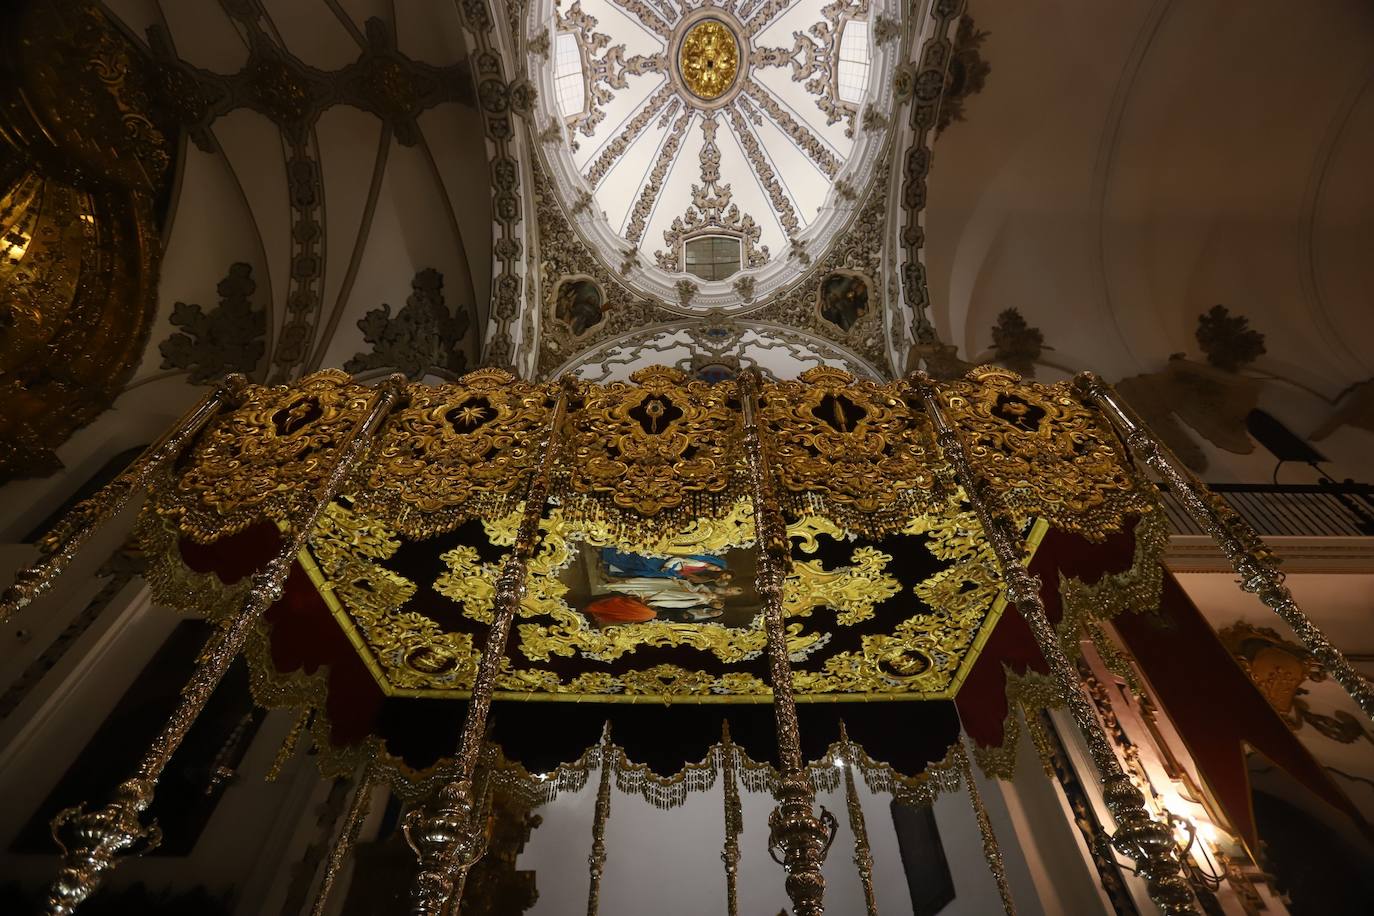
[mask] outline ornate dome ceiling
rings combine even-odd
[[[896,11],[883,15],[891,0],[544,0],[531,5],[531,75],[537,88],[539,137],[553,186],[592,249],[643,294],[690,312],[741,308],[796,278],[796,252],[821,253],[848,221],[872,178],[888,137],[892,77],[901,45]],[[687,304],[678,291],[684,278],[698,289]]]

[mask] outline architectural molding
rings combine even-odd
[[[862,379],[881,380],[885,375],[866,362],[860,355],[835,342],[776,323],[714,314],[698,319],[679,319],[658,324],[647,330],[632,331],[607,340],[557,367],[549,377],[570,373],[596,383],[626,377],[637,368],[666,362],[687,373],[698,374],[706,367],[718,367],[734,372],[755,367],[769,377],[798,374],[808,368],[826,365],[836,366]]]
[[[395,369],[414,381],[431,374],[454,379],[468,367],[464,344],[471,325],[470,316],[463,310],[451,311],[444,298],[442,273],[432,268],[426,268],[416,273],[411,284],[412,291],[405,304],[393,316],[389,304],[370,310],[357,322],[366,342],[372,345],[371,352],[358,352],[343,365],[344,370],[354,374],[384,369]]]
[[[1283,570],[1288,574],[1374,574],[1374,537],[1287,537],[1267,535],[1265,541],[1283,561]],[[1164,562],[1171,571],[1178,573],[1223,573],[1231,576],[1233,568],[1210,537],[1203,535],[1174,535],[1170,537]]]
[[[783,229],[814,257],[834,244],[856,211],[856,190],[865,191],[872,185],[877,165],[892,141],[890,129],[856,130],[853,149],[846,161],[775,99],[768,103],[769,92],[745,73],[739,78],[740,92],[730,104],[743,124],[769,117],[826,178],[844,182],[845,194],[831,187],[816,219],[804,226],[798,214],[796,233]],[[663,114],[675,91],[672,81],[650,94],[582,170],[575,167],[567,142],[557,143],[552,127],[563,119],[553,107],[554,90],[552,69],[537,48],[525,56],[528,77],[537,90],[538,102],[533,134],[537,137],[551,187],[560,200],[573,201],[599,187],[617,160]],[[676,287],[683,273],[674,267],[673,251],[667,251],[663,262],[642,257],[621,278],[637,295],[664,303],[685,316],[711,310],[741,312],[750,308],[733,290],[737,276],[712,282],[697,279],[700,289],[689,307],[680,307]],[[891,119],[894,73],[910,42],[903,40],[874,44],[866,102],[878,118]],[[621,265],[625,239],[612,229],[598,207],[592,206],[576,216],[573,226],[603,263]],[[751,270],[755,302],[763,302],[792,284],[796,267],[775,251],[766,262]],[[790,2],[760,4],[732,4],[733,16],[742,21],[742,40],[789,6]],[[551,0],[534,0],[525,11],[525,34],[539,35],[553,18]],[[872,14],[882,13],[904,24],[910,20],[887,0],[867,0]],[[761,192],[779,208],[787,194],[779,182],[779,198],[766,189]],[[651,231],[643,206],[636,206],[644,223],[643,245]],[[730,11],[712,5],[696,12],[724,16]],[[756,158],[776,175],[776,168],[761,154]],[[795,212],[796,202],[788,199],[785,207]]]
[[[169,320],[178,330],[158,345],[162,358],[161,368],[188,371],[188,381],[197,385],[210,383],[231,372],[254,373],[265,351],[266,312],[254,306],[252,299],[257,287],[250,264],[240,262],[232,265],[216,287],[221,301],[207,312],[197,303],[175,302]]]
[[[924,244],[924,210],[927,198],[927,181],[932,161],[931,147],[946,84],[946,75],[953,52],[953,38],[958,20],[964,11],[965,0],[935,0],[920,31],[923,38],[916,73],[911,79],[912,90],[907,125],[898,141],[906,151],[902,170],[899,196],[903,217],[896,248],[900,253],[900,272],[903,302],[910,314],[912,335],[917,344],[928,345],[938,343],[938,337],[928,315],[930,303],[922,252]]]
[[[378,17],[365,22],[367,44],[356,61],[336,71],[322,71],[305,63],[273,40],[260,0],[244,0],[224,6],[227,14],[244,29],[249,47],[248,60],[236,74],[222,74],[192,65],[177,55],[168,32],[161,24],[150,27],[147,36],[150,54],[158,70],[157,98],[200,148],[211,153],[219,148],[210,129],[215,121],[238,108],[249,108],[272,120],[290,140],[303,142],[322,112],[336,105],[346,105],[370,112],[390,128],[401,145],[412,146],[419,142],[418,115],[444,102],[474,103],[474,87],[468,62],[442,67],[416,61],[398,50],[390,27]]]

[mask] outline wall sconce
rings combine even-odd
[[[1181,860],[1184,864],[1191,882],[1215,892],[1225,882],[1225,869],[1215,860],[1212,848],[1218,837],[1217,829],[1210,823],[1195,824],[1192,820],[1175,814],[1165,809],[1163,813],[1167,824],[1172,829]],[[1201,853],[1200,857],[1194,854],[1195,847]],[[1197,843],[1200,836],[1203,843]]]

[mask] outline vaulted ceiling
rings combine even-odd
[[[993,66],[984,91],[968,102],[967,120],[945,129],[936,145],[926,217],[925,261],[935,327],[970,362],[993,354],[992,328],[1002,310],[1013,308],[1045,335],[1044,370],[1091,368],[1115,378],[1156,371],[1172,353],[1199,359],[1198,316],[1218,303],[1247,318],[1267,347],[1252,368],[1333,397],[1374,372],[1370,319],[1374,306],[1374,110],[1374,7],[1360,0],[1329,0],[1307,4],[1134,0],[1106,5],[1058,0],[1033,4],[1004,0],[978,0],[969,5],[983,36],[979,51]]]
[[[891,334],[884,303],[897,292],[889,281],[894,252],[889,240],[898,110],[912,96],[910,57],[921,48],[920,36],[953,22],[888,0],[732,0],[728,2],[617,0],[532,3],[526,16],[528,77],[537,90],[532,162],[539,248],[537,372],[575,371],[588,378],[621,377],[638,367],[664,361],[687,370],[728,375],[750,365],[783,377],[823,363],[873,377],[893,372]]]
[[[490,297],[492,236],[485,147],[458,12],[442,4],[396,4],[378,0],[167,3],[154,0],[109,0],[107,7],[172,79],[187,130],[171,201],[160,284],[162,308],[135,386],[174,372],[208,375],[239,367],[269,378],[288,378],[319,367],[348,365],[354,371],[456,372],[475,365]],[[417,324],[442,341],[444,353],[410,330]],[[430,306],[441,301],[451,321],[445,326]],[[231,322],[221,305],[237,301]]]
[[[1374,296],[1374,9],[1362,0],[1291,4],[1124,0],[1118,4],[863,0],[547,0],[416,4],[377,0],[107,0],[98,4],[150,61],[180,136],[164,206],[155,318],[141,359],[116,407],[164,420],[195,395],[193,386],[231,369],[278,381],[329,365],[363,374],[454,375],[485,360],[528,374],[613,379],[658,362],[716,378],[752,365],[783,378],[823,363],[872,377],[997,359],[1048,377],[1091,367],[1155,403],[1158,423],[1199,404],[1197,450],[1247,448],[1242,420],[1250,405],[1267,404],[1303,433],[1374,427],[1374,348],[1367,333]],[[707,236],[738,244],[738,266],[696,270],[683,243]],[[1230,312],[1212,322],[1244,357],[1213,354],[1198,338],[1201,317],[1220,304]]]
[[[870,0],[791,0],[782,3],[652,4],[630,0],[577,0],[570,4],[536,4],[536,15],[546,18],[551,67],[540,68],[541,110],[553,128],[565,127],[549,148],[551,162],[578,191],[589,193],[612,235],[639,252],[643,265],[673,274],[692,273],[681,246],[694,233],[737,238],[745,249],[735,269],[757,267],[786,256],[791,242],[819,236],[818,221],[845,214],[833,186],[873,163],[863,152],[882,143],[883,132],[857,129],[871,76],[880,84],[894,43],[869,41]]]
[[[1113,377],[1152,371],[1172,352],[1197,356],[1197,316],[1220,302],[1267,336],[1257,367],[1332,397],[1374,373],[1374,351],[1365,329],[1374,287],[1374,183],[1364,163],[1374,160],[1374,12],[1359,0],[1331,0],[1295,12],[1276,2],[1237,13],[1226,4],[1135,0],[1108,9],[1062,0],[1030,7],[1008,0],[971,3],[977,58],[994,68],[934,141],[922,254],[934,329],[967,362],[995,355],[991,327],[1011,307],[1045,335],[1044,371],[1092,366]],[[260,372],[279,377],[325,364],[384,369],[377,346],[410,296],[440,297],[465,330],[446,329],[459,359],[406,354],[441,370],[476,363],[491,300],[493,231],[487,160],[461,17],[454,6],[397,4],[376,0],[167,3],[154,0],[108,0],[106,6],[151,55],[186,72],[188,84],[230,95],[184,142],[169,208],[157,321],[135,385],[166,373],[209,371],[252,344],[243,331],[188,326],[183,302],[208,314],[236,296],[263,319]],[[538,96],[530,130],[540,135],[547,186],[595,257],[626,281],[632,299],[662,301],[664,328],[694,313],[737,313],[834,343],[834,356],[863,353],[862,341],[825,323],[762,313],[808,265],[788,254],[797,239],[814,259],[855,215],[888,135],[860,124],[862,109],[892,110],[893,69],[920,56],[926,10],[903,17],[877,0],[698,3],[637,0],[544,1],[525,6],[525,65]],[[752,227],[767,257],[716,283],[687,272],[677,226],[709,225],[711,188]],[[706,18],[729,27],[738,74],[716,99],[703,99],[682,81],[683,38]],[[360,86],[361,61],[386,61],[418,86],[413,118],[395,118]],[[848,22],[862,24],[871,72],[841,97],[826,56],[839,54]],[[877,371],[898,371],[903,354],[887,330],[883,344],[864,355]],[[570,339],[546,369],[628,332]],[[907,338],[914,317],[872,290]],[[885,219],[900,223],[898,181],[891,181]],[[568,52],[577,54],[574,92],[558,68]],[[307,96],[296,108],[267,102],[296,90]],[[686,276],[696,289],[685,310],[676,284]],[[888,33],[899,24],[911,33],[905,48]],[[639,339],[651,340],[640,314],[632,323]],[[181,334],[170,359],[160,345]]]

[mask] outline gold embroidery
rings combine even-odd
[[[788,515],[795,560],[784,591],[787,637],[801,701],[948,697],[957,689],[1003,606],[990,552],[961,495],[934,461],[929,422],[904,383],[861,383],[836,369],[816,369],[795,381],[763,385],[760,415],[773,448],[775,488]],[[591,620],[570,593],[564,573],[606,546],[656,559],[752,550],[753,512],[741,487],[740,416],[734,385],[702,385],[670,369],[649,369],[613,386],[576,383],[541,548],[531,560],[528,588],[497,686],[504,696],[617,701],[767,702],[762,627],[748,617],[730,626],[708,619]],[[499,556],[467,536],[442,548],[443,571],[430,581],[411,581],[396,564],[397,552],[472,522],[494,548],[512,545],[539,430],[548,423],[553,386],[519,381],[499,370],[481,370],[447,386],[409,386],[408,404],[388,420],[349,495],[328,508],[302,558],[332,611],[385,693],[462,698],[471,685],[475,652],[490,614]],[[181,606],[218,607],[174,558],[175,530],[208,542],[263,518],[281,520],[300,494],[308,493],[365,404],[369,391],[339,372],[324,372],[289,388],[250,387],[246,402],[211,425],[151,504],[165,517],[151,573]],[[1026,519],[1044,514],[1054,525],[1098,538],[1155,505],[1150,492],[1128,470],[1115,440],[1063,385],[1031,385],[1002,370],[982,369],[940,390],[953,418],[968,432],[979,474]],[[935,563],[915,582],[904,576],[910,557],[884,539],[917,537]],[[1149,598],[1150,582],[1134,567],[1123,584],[1134,604]],[[452,602],[459,620],[440,623],[423,610],[436,596]],[[650,664],[659,648],[687,653],[670,664]],[[1066,583],[1066,609],[1072,617],[1080,595]]]
[[[912,586],[899,616],[876,619],[877,608],[901,596],[904,588],[890,570],[894,556],[818,516],[801,517],[787,531],[804,553],[818,554],[824,541],[851,545],[846,564],[829,568],[819,559],[798,559],[784,586],[786,633],[800,694],[842,699],[848,696],[932,697],[950,693],[971,661],[971,650],[981,630],[994,624],[1003,604],[988,554],[968,511],[951,511],[947,516],[914,518],[901,533],[921,537],[931,558],[943,565]],[[497,682],[503,693],[558,699],[584,696],[610,700],[646,696],[711,701],[724,696],[763,703],[772,695],[756,672],[735,670],[712,676],[670,663],[612,674],[592,668],[565,679],[543,665],[555,658],[580,659],[591,665],[630,661],[643,649],[688,649],[707,653],[726,666],[760,660],[766,643],[760,614],[739,626],[660,619],[600,626],[568,602],[569,588],[560,576],[580,550],[610,546],[659,557],[716,555],[751,546],[750,506],[740,502],[720,520],[703,520],[684,533],[668,533],[646,543],[627,544],[606,527],[582,528],[556,508],[542,522],[541,549],[531,560],[528,590],[522,602],[511,651]],[[463,697],[476,668],[471,634],[443,631],[435,621],[408,604],[420,586],[381,564],[393,556],[403,540],[376,520],[341,502],[330,507],[312,539],[308,562],[322,594],[386,693]],[[432,583],[433,591],[457,604],[463,617],[479,625],[490,622],[498,560],[483,561],[477,545],[459,543],[439,555],[446,568]],[[840,630],[862,627],[858,650],[833,652],[827,648],[834,634],[807,622],[819,608],[828,608]],[[480,523],[488,543],[500,546],[510,543],[518,513]],[[800,666],[814,656],[816,667]]]
[[[785,508],[795,515],[817,514],[869,536],[903,527],[914,515],[936,507],[930,457],[931,434],[923,413],[906,405],[899,386],[858,381],[840,370],[822,367],[806,371],[799,380],[765,386],[761,396],[761,420],[769,436],[772,465]]]
[[[685,513],[688,518],[717,518],[739,499],[732,491],[737,458],[738,415],[727,406],[735,394],[733,384],[710,385],[689,379],[678,370],[655,366],[632,374],[632,382],[582,387],[583,405],[570,415],[569,452],[565,468],[569,516],[588,521],[608,520],[633,529],[639,535],[667,510],[682,510],[658,527],[671,527]]]
[[[350,375],[337,370],[326,370],[306,377],[293,386],[247,386],[241,407],[215,417],[197,441],[175,486],[161,490],[166,501],[159,509],[177,518],[182,532],[206,543],[243,529],[263,518],[282,521],[292,517],[299,502],[308,500],[332,466],[336,452],[368,408],[372,392],[368,387],[352,384]]]
[[[1125,517],[1147,513],[1152,504],[1146,487],[1139,485],[1115,438],[1096,413],[1083,405],[1067,382],[1044,385],[1025,382],[1009,370],[986,366],[971,370],[965,380],[940,385],[939,394],[946,405],[950,422],[960,429],[966,440],[968,458],[980,476],[1008,507],[1026,517],[1041,516],[1058,528],[1073,531],[1093,540],[1101,540],[1109,530],[1119,530]]]
[[[482,369],[464,376],[458,383],[436,387],[411,386],[409,404],[390,417],[374,453],[374,461],[357,493],[358,506],[370,515],[384,518],[394,530],[416,539],[448,531],[479,513],[493,518],[513,511],[535,462],[532,445],[548,421],[551,399],[547,387],[519,381],[501,369]]]

